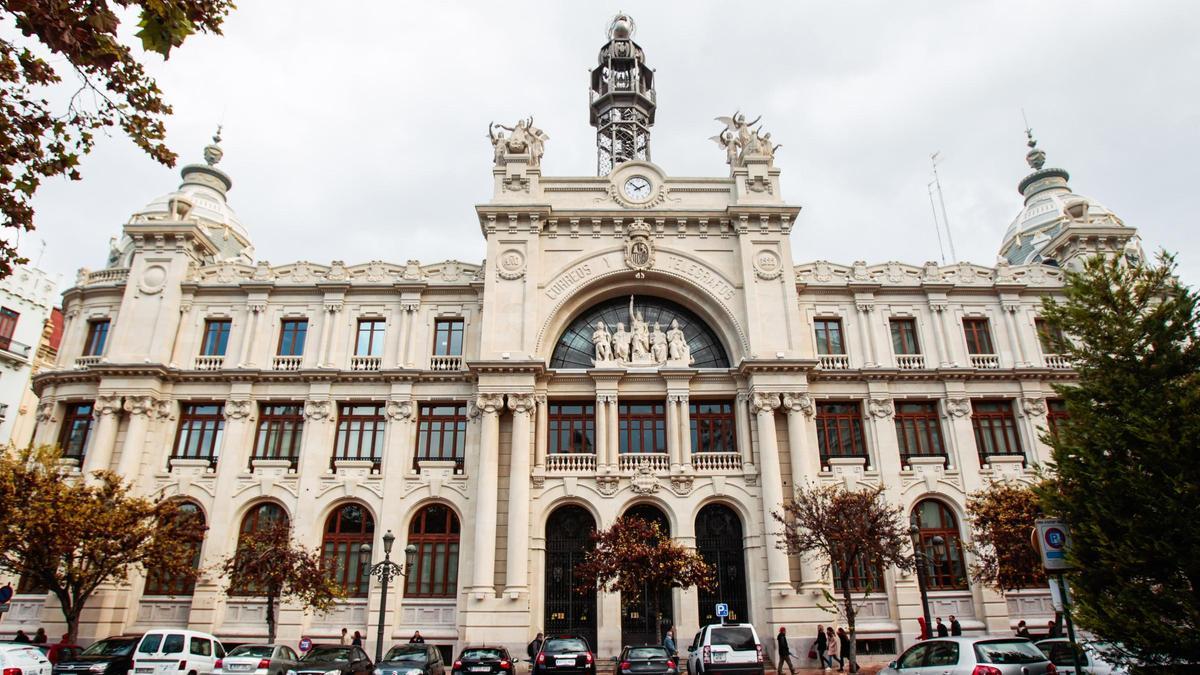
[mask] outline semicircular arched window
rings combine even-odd
[[[647,296],[638,296],[633,299],[636,311],[641,312],[645,321],[652,327],[657,322],[665,332],[673,321],[677,321],[686,338],[695,368],[728,368],[730,364],[726,350],[714,331],[695,314],[680,304],[662,298]],[[622,296],[594,305],[576,317],[559,338],[551,358],[550,367],[564,369],[587,369],[593,367],[594,349],[592,335],[598,322],[604,321],[612,332],[619,321],[628,329],[631,324],[629,313],[629,298]]]

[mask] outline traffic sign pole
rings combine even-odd
[[[1060,574],[1056,575],[1060,593],[1064,617],[1067,629],[1068,637],[1071,648],[1073,666],[1075,674],[1081,672],[1078,653],[1079,649],[1077,645],[1071,615],[1071,609],[1068,591],[1064,578],[1065,574]]]
[[[1074,673],[1081,673],[1079,661],[1079,648],[1076,642],[1071,613],[1067,587],[1065,581],[1065,572],[1073,569],[1067,557],[1071,541],[1069,527],[1064,520],[1052,518],[1036,519],[1033,540],[1042,559],[1044,570],[1055,578],[1059,588],[1072,658]]]

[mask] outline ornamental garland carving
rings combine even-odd
[[[1047,412],[1047,405],[1044,398],[1034,397],[1026,397],[1021,399],[1022,409],[1025,415],[1037,417],[1045,416]]]
[[[333,411],[333,405],[331,400],[309,400],[305,402],[304,409],[304,415],[306,419],[313,421],[323,421],[331,418]]]
[[[884,419],[891,418],[894,414],[894,409],[892,400],[888,398],[871,398],[868,403],[868,408],[871,415],[877,419]]]
[[[783,394],[783,408],[790,412],[801,412],[806,416],[811,418],[815,414],[815,410],[812,397],[807,392],[791,392]]]
[[[387,416],[394,421],[404,421],[413,418],[413,403],[409,400],[391,400],[387,402],[385,409]]]
[[[508,249],[500,254],[497,269],[497,275],[501,278],[507,280],[516,280],[521,278],[525,275],[526,267],[525,258],[521,251],[514,249]]]
[[[755,254],[753,265],[757,278],[764,280],[773,280],[779,278],[782,273],[782,266],[779,255],[776,252],[769,249],[764,249]]]
[[[225,417],[229,420],[239,420],[246,419],[252,414],[253,405],[250,400],[227,400],[224,406],[224,411]]]
[[[693,476],[689,475],[673,475],[670,480],[670,486],[672,491],[679,496],[686,496],[692,492],[694,480]]]
[[[122,397],[113,395],[100,395],[96,398],[93,410],[93,415],[98,419],[105,415],[115,415],[121,410],[122,404]]]
[[[758,392],[753,392],[751,402],[751,409],[753,413],[760,414],[771,413],[780,406],[780,397],[778,393]]]
[[[596,477],[597,489],[601,495],[608,497],[615,495],[619,489],[620,478],[615,475],[601,475]]]
[[[661,487],[655,474],[648,461],[642,460],[631,480],[631,488],[634,493],[642,495],[649,495],[657,493]]]
[[[954,418],[960,418],[968,416],[971,411],[970,399],[966,398],[950,398],[945,400],[945,407],[947,415]]]

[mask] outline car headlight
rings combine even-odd
[[[421,669],[409,669],[405,671],[405,675],[425,675]]]
[[[334,669],[336,670],[330,670],[325,672],[325,675],[342,675],[342,671],[338,670]]]
[[[89,667],[89,672],[102,672],[106,670],[109,664],[105,662],[101,662],[93,664]]]

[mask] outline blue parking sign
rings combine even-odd
[[[715,615],[719,618],[727,618],[729,614],[728,604],[724,603],[717,603],[715,606]]]

